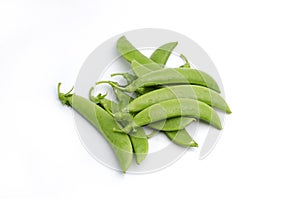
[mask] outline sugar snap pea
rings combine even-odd
[[[111,146],[120,164],[122,171],[125,173],[131,164],[133,157],[133,152],[131,142],[129,136],[122,134],[113,132],[113,129],[118,129],[119,127],[117,123],[115,122],[114,118],[103,109],[94,103],[80,96],[73,94],[70,92],[64,94],[60,92],[61,82],[58,85],[58,96],[63,105],[67,105],[72,107],[91,123],[104,137],[108,142]]]
[[[188,147],[198,147],[198,145],[189,134],[185,129],[181,129],[183,130],[175,131],[169,131],[165,132],[166,136],[172,141],[177,144],[181,146]]]
[[[120,131],[120,130],[116,129],[116,132],[130,133],[134,128],[144,126],[154,122],[180,116],[191,117],[199,119],[212,125],[218,129],[223,129],[219,118],[216,112],[208,105],[200,101],[195,100],[191,99],[187,99],[181,98],[183,99],[174,99],[161,102],[155,104],[141,111],[134,116],[132,122]],[[121,112],[115,114],[115,117],[123,118],[123,113]]]
[[[177,46],[178,42],[169,42],[171,43],[167,43],[161,46],[157,49],[154,51],[150,57],[150,59],[157,63],[163,65],[163,67],[166,63],[170,55],[175,47]]]
[[[129,135],[136,158],[136,163],[139,164],[146,158],[148,151],[148,143],[147,136],[144,131],[143,128],[137,128],[137,130],[131,134]],[[119,108],[118,104],[112,101],[105,98],[105,95],[98,94],[95,98],[92,94],[93,88],[91,88],[90,91],[90,97],[91,101],[92,101],[103,107],[106,111],[113,113],[117,110],[119,109]],[[131,96],[125,96],[120,93],[117,93],[117,98],[122,100],[124,99],[121,99],[126,97],[126,100],[130,100],[128,98]],[[127,121],[119,121],[120,124],[124,127],[127,123]]]
[[[168,68],[164,69],[153,71],[142,76],[138,78],[129,85],[125,87],[120,88],[128,92],[133,92],[139,88],[142,87],[177,84],[188,84],[201,85],[212,89],[218,92],[220,92],[220,90],[217,84],[213,78],[206,73],[195,69],[183,68]],[[97,82],[97,84],[106,83],[108,82],[106,81],[99,81],[101,82]]]
[[[172,86],[161,88],[145,94],[136,98],[127,105],[122,111],[127,112],[137,112],[142,110],[152,105],[163,101],[172,99],[177,98],[186,98],[198,100],[206,103],[211,106],[227,112],[227,113],[231,113],[231,111],[225,100],[216,92],[212,90],[202,86],[194,85],[179,85],[177,86]]]
[[[157,64],[149,58],[144,55],[139,51],[129,42],[125,36],[123,36],[119,38],[117,42],[117,48],[120,53],[127,61],[131,63],[133,60],[137,60],[139,63],[144,64],[155,64],[161,68],[163,67],[158,64]]]

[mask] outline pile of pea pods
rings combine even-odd
[[[133,73],[115,73],[110,76],[121,76],[127,81],[127,85],[121,85],[117,82],[111,81],[101,81],[96,83],[96,85],[107,83],[111,86],[116,96],[117,101],[112,101],[102,94],[94,95],[94,87],[90,88],[89,99],[84,98],[73,93],[71,89],[68,93],[62,93],[60,90],[61,83],[58,84],[58,97],[62,104],[70,106],[78,112],[85,118],[101,133],[111,146],[119,162],[122,171],[125,173],[132,163],[134,156],[137,164],[140,164],[146,158],[148,151],[148,140],[154,135],[159,132],[165,134],[171,141],[180,146],[185,147],[197,147],[198,145],[189,134],[186,127],[193,122],[197,121],[203,122],[216,128],[221,130],[222,126],[218,115],[215,109],[231,114],[231,110],[220,94],[219,86],[211,76],[204,72],[196,69],[192,69],[188,59],[183,55],[179,55],[186,63],[176,68],[165,68],[166,63],[173,50],[178,44],[178,42],[171,42],[163,45],[156,49],[149,58],[144,55],[139,51],[129,42],[125,36],[123,36],[117,40],[117,48],[123,58],[127,60],[131,65]],[[145,127],[153,129],[151,134],[145,134]]]

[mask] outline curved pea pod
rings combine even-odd
[[[222,125],[218,116],[214,109],[213,109],[208,105],[200,101],[195,100],[191,99],[172,99],[155,104],[141,111],[134,116],[132,122],[120,131],[116,130],[114,131],[119,132],[130,133],[134,128],[147,125],[151,123],[170,118],[182,116],[185,117],[192,117],[203,121],[210,124],[218,129],[222,129]]]
[[[139,164],[145,159],[148,153],[148,141],[147,136],[143,128],[137,128],[135,132],[133,132],[129,135],[133,148],[136,159],[136,163]],[[105,98],[105,95],[97,94],[99,95],[95,97],[93,96],[92,95],[93,88],[91,88],[90,93],[90,97],[91,101],[92,101],[103,107],[106,111],[112,114],[119,110],[119,105],[115,102],[112,101]],[[131,100],[131,97],[128,95],[119,90],[115,90],[117,97],[120,100],[124,100],[126,97],[126,100]],[[131,120],[132,116],[128,114],[128,118],[123,118],[117,121],[124,127],[128,123],[127,121]]]
[[[164,101],[177,98],[186,98],[198,100],[203,102],[213,107],[217,108],[221,110],[226,111],[226,113],[232,113],[228,105],[221,95],[214,91],[205,87],[196,85],[179,85],[177,86],[171,86],[158,89],[147,93],[131,101],[122,111],[127,112],[137,112],[142,110],[154,104]]]
[[[220,92],[220,90],[216,82],[211,76],[206,73],[199,70],[187,68],[168,68],[164,69],[153,71],[142,76],[138,78],[129,85],[125,87],[120,88],[128,92],[133,92],[137,90],[138,88],[143,87],[147,87],[164,85],[181,84],[190,84],[199,85],[210,88],[218,92]],[[97,84],[106,83],[108,82],[106,81],[99,81],[101,82],[97,82]]]
[[[123,36],[119,38],[117,42],[117,48],[120,53],[127,61],[131,63],[133,60],[137,60],[139,63],[144,64],[150,64],[148,63],[157,64],[149,58],[144,55],[139,51],[129,42],[125,36]],[[158,64],[157,65],[161,68],[163,67]]]
[[[196,120],[195,118],[183,117],[173,117],[175,118],[170,118],[166,120],[159,121],[157,122],[151,123],[148,125],[149,127],[157,130],[166,131],[174,131],[183,129]]]
[[[150,57],[150,59],[159,64],[164,65],[165,65],[169,57],[173,50],[178,44],[178,42],[169,42],[171,43],[167,43],[161,46],[157,49],[154,51]]]
[[[168,131],[164,132],[167,137],[172,141],[177,144],[184,147],[198,147],[198,145],[189,134],[185,129],[181,129],[183,130],[175,131]]]
[[[70,106],[79,113],[93,125],[103,136],[111,146],[119,162],[123,172],[125,173],[131,164],[133,159],[133,152],[131,142],[129,136],[124,134],[116,133],[113,132],[113,129],[118,129],[119,127],[112,116],[103,109],[94,103],[80,96],[73,94],[68,93],[64,94],[60,92],[60,82],[58,88],[58,93],[59,99],[62,103],[62,104]]]

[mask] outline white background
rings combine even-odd
[[[0,4],[0,122],[0,198],[6,199],[15,198],[103,198],[109,196],[127,198],[179,197],[184,198],[299,198],[300,160],[299,155],[300,147],[299,116],[299,95],[300,39],[300,15],[298,2],[289,0],[279,1],[256,0],[252,1],[155,1],[72,1],[68,0],[36,1],[10,1],[2,0]],[[205,160],[197,160],[198,155],[191,151],[173,165],[161,171],[145,175],[124,175],[109,169],[100,164],[89,155],[81,144],[77,135],[71,110],[61,106],[56,96],[56,82],[63,81],[65,90],[73,85],[82,64],[87,56],[102,42],[115,35],[129,30],[148,27],[170,29],[183,34],[200,44],[212,58],[221,75],[226,93],[226,98],[234,114],[227,117],[222,137],[214,151]]]

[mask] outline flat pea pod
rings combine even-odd
[[[134,116],[132,122],[120,131],[116,129],[116,132],[130,133],[134,128],[144,126],[157,121],[164,120],[170,118],[182,116],[185,117],[192,117],[203,121],[210,124],[218,129],[222,129],[221,123],[217,113],[208,105],[200,101],[195,100],[191,99],[187,99],[181,98],[183,99],[174,99],[161,102],[155,104],[141,111]],[[123,113],[121,112],[115,114],[115,117],[123,118]]]
[[[181,130],[188,126],[190,124],[197,119],[193,118],[185,117],[173,117],[175,118],[170,118],[164,121],[164,120],[152,123],[151,123],[148,125],[149,127],[157,130],[166,131],[172,131]]]
[[[169,42],[171,43],[167,43],[161,46],[153,52],[151,56],[150,55],[150,59],[157,63],[163,65],[163,67],[166,63],[169,57],[173,50],[178,44],[178,42]]]
[[[67,105],[72,107],[93,125],[103,136],[108,142],[112,148],[120,164],[122,171],[125,173],[131,164],[133,159],[133,151],[130,139],[128,135],[113,132],[113,129],[118,129],[119,127],[112,116],[103,109],[94,103],[80,96],[73,94],[69,92],[65,94],[60,92],[60,87],[61,83],[58,83],[58,96],[63,105]]]
[[[144,131],[143,128],[137,128],[137,130],[129,135],[136,158],[136,163],[139,164],[145,159],[148,153],[148,141],[147,136]],[[99,94],[99,95],[95,97],[93,96],[92,95],[93,88],[91,88],[90,93],[90,99],[94,102],[101,106],[108,112],[113,113],[118,110],[119,107],[118,104],[110,100],[106,99],[104,95]],[[120,92],[119,94],[118,92],[117,97],[118,98],[131,97],[129,96],[123,96]],[[122,126],[126,126],[127,122],[123,120],[124,121],[118,121]]]
[[[130,63],[134,60],[137,60],[139,63],[144,64],[157,64],[149,58],[144,55],[139,51],[129,42],[125,36],[123,36],[119,38],[117,42],[117,48],[120,54]],[[161,68],[163,67],[158,64],[157,65]]]
[[[127,112],[138,112],[154,104],[167,100],[178,98],[186,98],[198,100],[204,102],[209,105],[224,111],[227,113],[232,113],[228,105],[221,95],[214,91],[208,88],[202,86],[194,85],[178,85],[176,86],[171,86],[158,89],[147,93],[143,95],[136,98],[127,105],[122,111]]]
[[[217,84],[213,78],[211,76],[204,72],[195,69],[185,68],[168,68],[164,69],[153,71],[142,76],[138,78],[129,85],[123,88],[122,87],[120,88],[128,92],[133,92],[137,90],[138,88],[142,87],[157,86],[161,85],[184,84],[191,84],[204,86],[212,89],[218,92],[220,92],[220,90]],[[97,82],[97,84],[106,83],[108,82],[106,81],[99,81],[101,82]]]
[[[175,131],[168,131],[164,132],[167,137],[173,142],[181,146],[186,147],[198,147],[198,145],[189,134],[185,129],[181,129],[183,130]]]

